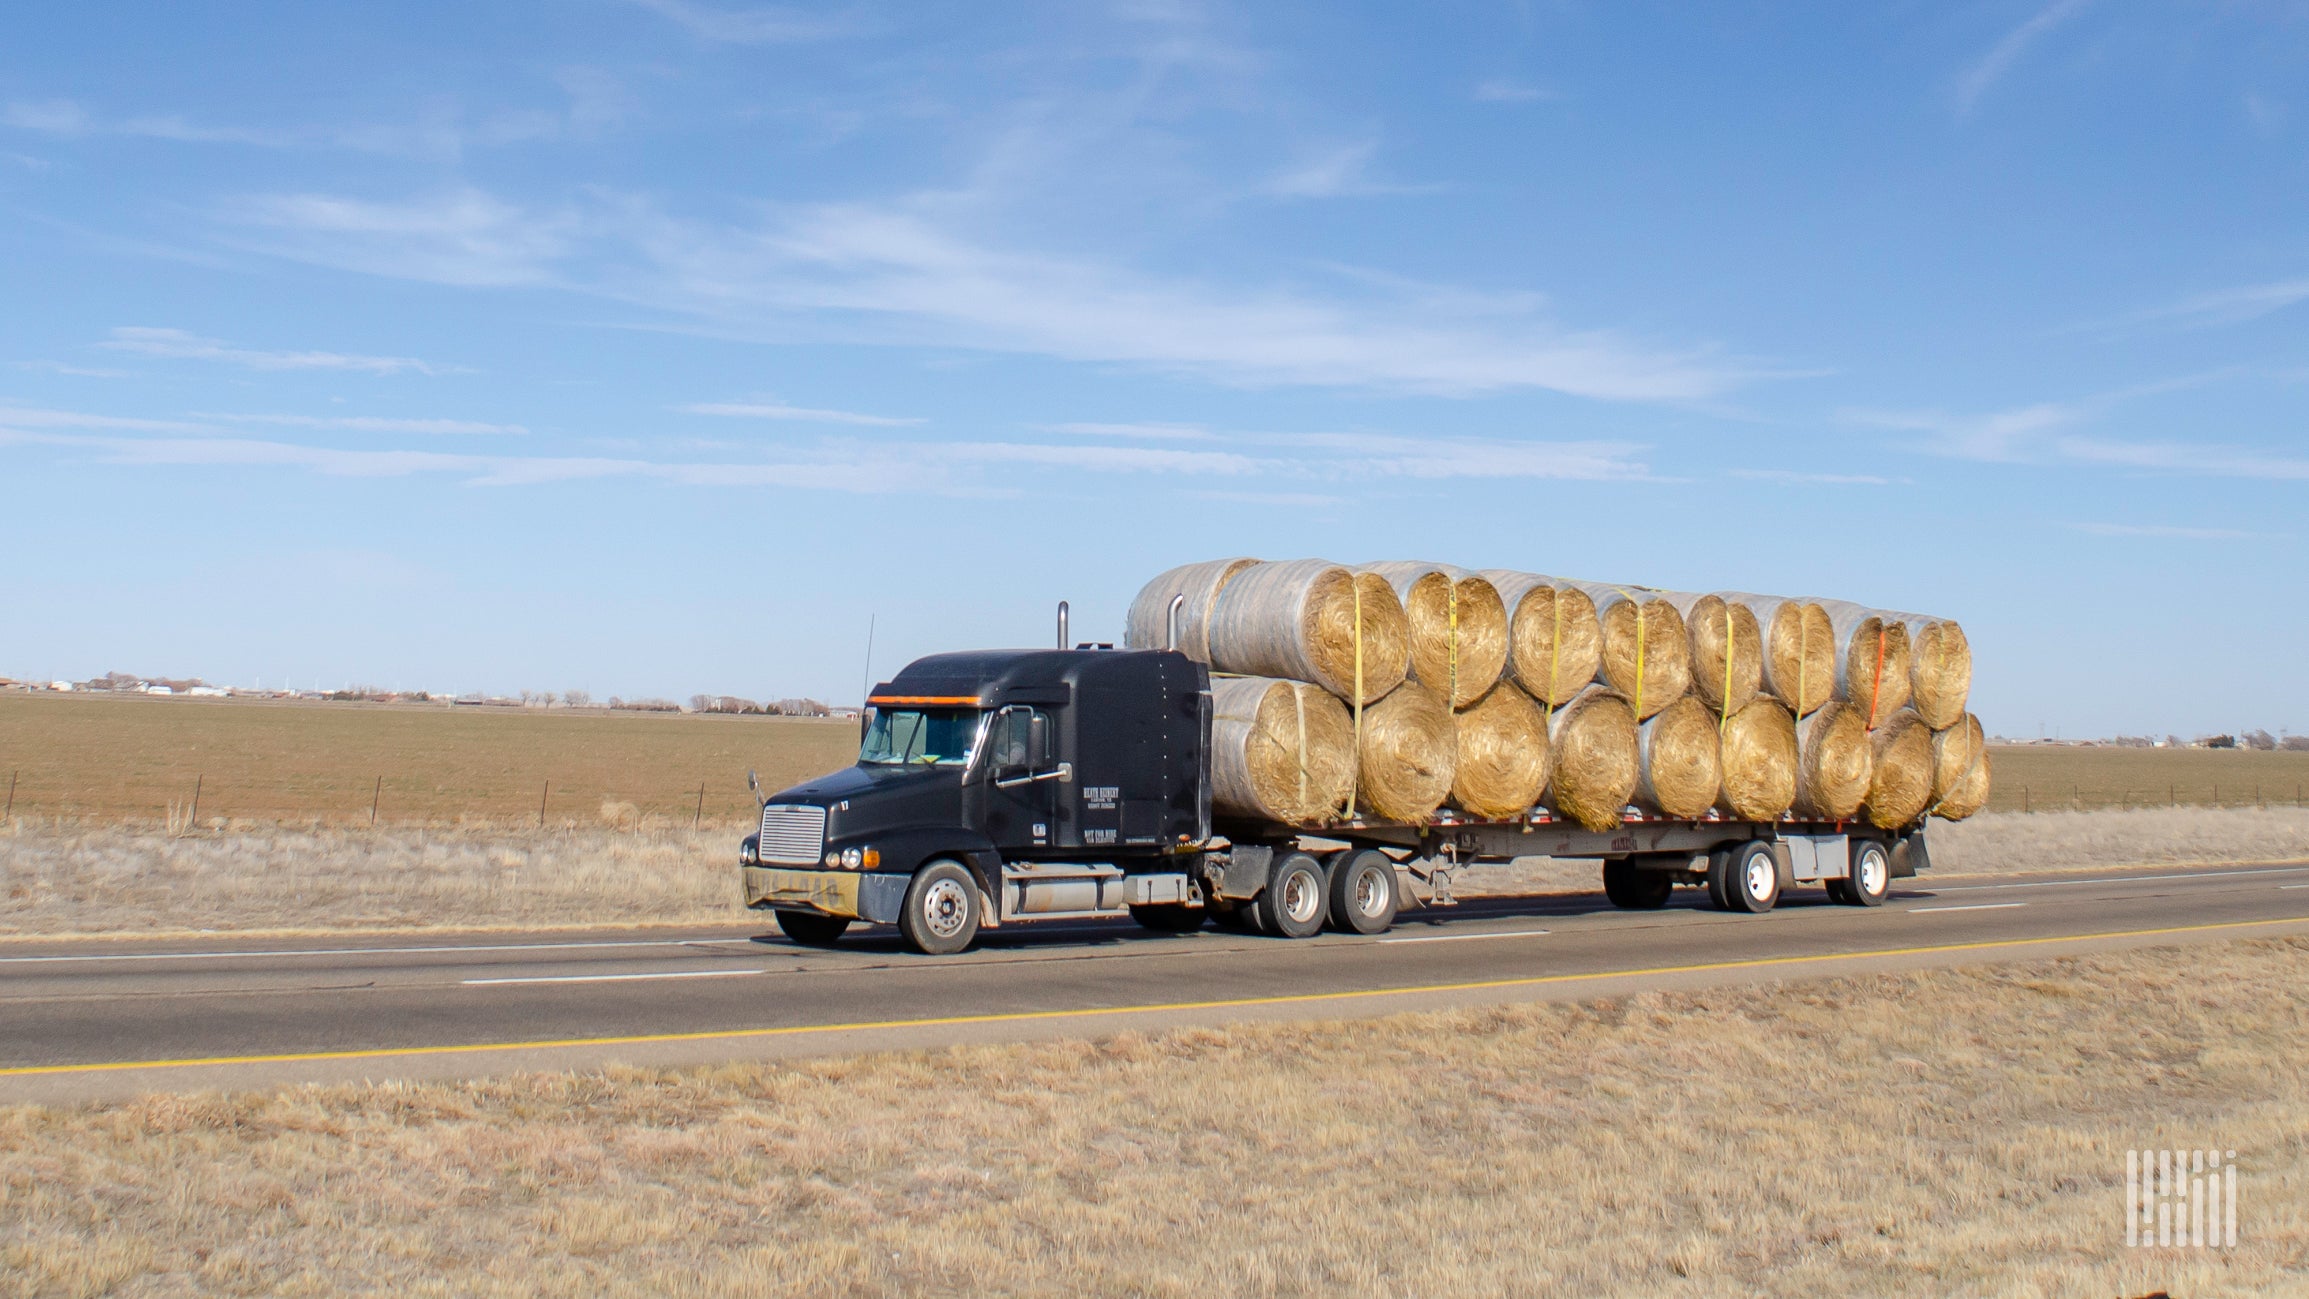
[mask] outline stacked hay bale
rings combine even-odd
[[[1477,820],[1514,820],[1538,810],[1594,830],[1612,829],[1633,813],[1675,818],[1858,820],[1895,830],[1928,813],[1961,819],[1985,804],[1989,776],[1978,721],[1963,710],[1970,679],[1970,647],[1955,622],[1850,604],[1739,593],[1697,594],[1409,561],[1350,568],[1315,559],[1273,563],[1231,559],[1179,566],[1148,583],[1131,605],[1126,643],[1140,649],[1171,642],[1171,605],[1178,600],[1177,648],[1214,669],[1213,802],[1219,812],[1314,828],[1356,818],[1420,825],[1448,807]]]

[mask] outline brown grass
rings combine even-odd
[[[848,764],[856,754],[856,723],[813,719],[656,714],[39,694],[0,694],[0,785],[16,773],[15,817],[96,823],[130,821],[156,825],[188,814],[198,779],[200,820],[366,825],[374,793],[382,821],[399,825],[482,821],[534,825],[547,781],[547,825],[591,824],[604,801],[625,802],[665,824],[690,825],[704,786],[704,818],[736,819],[750,814],[743,774],[752,766],[772,790]]]
[[[675,1072],[628,1069],[458,1085],[337,1086],[249,1096],[167,1096],[82,1110],[0,1109],[0,1294],[774,1295],[779,1294],[1297,1295],[1592,1294],[2260,1294],[2302,1290],[2309,1242],[2309,1076],[2277,1064],[2309,1053],[2309,1007],[2298,978],[2309,944],[2294,939],[1555,1005],[1478,1009],[1342,1024],[1270,1025]],[[2225,1251],[2124,1248],[2121,1200],[2126,1149],[2212,1146],[2238,1152],[2240,1247]]]
[[[1988,752],[1993,775],[1990,811],[2130,809],[2145,806],[2309,806],[2309,752],[2049,746],[1992,746]]]

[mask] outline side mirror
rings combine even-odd
[[[761,803],[763,797],[757,775],[753,769],[749,769],[747,773],[747,783],[749,790],[756,799],[757,803]]]
[[[1048,769],[1052,759],[1048,721],[1048,717],[1044,713],[1037,712],[1032,715],[1029,727],[1027,760],[1029,768],[1037,774]]]

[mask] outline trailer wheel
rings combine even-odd
[[[802,945],[816,947],[831,947],[843,935],[852,923],[849,918],[827,916],[808,912],[781,910],[774,913],[779,928],[791,940]]]
[[[1664,907],[1670,898],[1674,885],[1673,877],[1666,872],[1640,869],[1635,860],[1606,860],[1602,869],[1605,892],[1614,906],[1624,909],[1654,910]]]
[[[1262,930],[1269,934],[1290,938],[1305,938],[1320,932],[1326,920],[1327,887],[1322,867],[1314,856],[1296,851],[1279,856],[1272,865],[1267,885],[1257,900],[1257,918]]]
[[[1873,907],[1881,905],[1888,894],[1891,866],[1888,853],[1882,844],[1871,840],[1856,843],[1851,850],[1850,862],[1851,874],[1849,879],[1837,882],[1843,885],[1837,900],[1847,905]]]
[[[961,864],[942,858],[929,863],[916,873],[903,901],[898,925],[910,946],[926,955],[949,955],[965,950],[976,937],[979,926],[979,893],[977,882]]]
[[[1180,904],[1149,904],[1130,906],[1130,914],[1134,921],[1150,931],[1166,933],[1189,933],[1197,931],[1203,926],[1206,916],[1206,908],[1185,906]]]
[[[1340,931],[1368,935],[1380,934],[1391,928],[1399,906],[1394,861],[1378,850],[1369,848],[1342,853],[1335,860],[1330,873],[1328,900],[1331,924]]]
[[[1711,855],[1709,879],[1710,898],[1721,908],[1738,912],[1759,913],[1771,910],[1779,898],[1778,866],[1769,844],[1760,840],[1751,840]]]

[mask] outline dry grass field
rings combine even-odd
[[[200,820],[366,826],[374,796],[381,823],[535,825],[544,789],[548,825],[595,825],[603,803],[625,804],[660,826],[692,824],[704,788],[703,818],[732,822],[752,815],[743,775],[752,767],[772,789],[846,765],[856,755],[856,723],[829,720],[402,705],[0,693],[0,783],[16,775],[15,816],[26,819],[157,824],[188,814],[198,780]]]
[[[343,1086],[241,1096],[167,1096],[79,1110],[0,1109],[0,1295],[1079,1295],[2143,1295],[2262,1295],[2309,1292],[2309,1075],[2270,1064],[2309,1055],[2309,1004],[2299,978],[2309,941],[2266,941],[1610,1000],[1412,1015],[1346,1024],[1268,1025],[677,1072],[622,1070],[454,1085]],[[2235,1149],[2241,1244],[2231,1250],[2126,1249],[2121,1199],[2128,1148]]]
[[[855,724],[836,721],[584,711],[0,693],[0,782],[16,777],[15,816],[30,820],[166,824],[172,808],[183,817],[199,781],[201,821],[366,826],[374,794],[383,824],[534,824],[547,782],[547,825],[591,825],[602,803],[624,803],[659,826],[689,825],[704,787],[704,819],[734,822],[750,815],[742,775],[751,766],[772,789],[845,765],[855,756]],[[1994,749],[1993,811],[2080,810],[2154,805],[2295,806],[2309,795],[2309,753],[2014,746]]]

